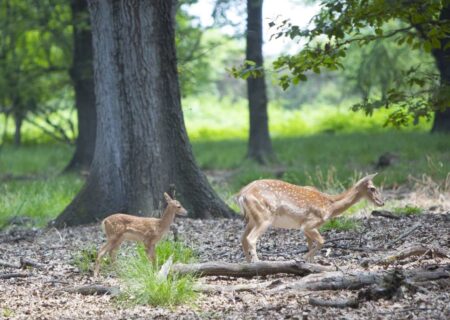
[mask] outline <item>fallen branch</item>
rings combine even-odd
[[[20,268],[24,269],[28,267],[31,267],[39,269],[44,269],[44,266],[41,264],[33,260],[27,258],[21,257],[20,260]]]
[[[313,273],[336,270],[333,268],[316,264],[305,263],[294,261],[259,261],[261,262],[249,263],[237,263],[215,262],[192,264],[176,264],[172,266],[172,271],[181,274],[195,274],[202,277],[207,276],[223,276],[244,277],[261,276],[282,273],[293,274],[303,276]]]
[[[0,274],[0,279],[4,279],[19,278],[19,277],[22,278],[30,276],[30,274],[20,273],[3,273],[5,274]]]
[[[384,210],[375,210],[371,212],[371,215],[377,217],[381,217],[398,220],[402,218],[401,217],[393,214],[392,212]]]
[[[388,243],[387,245],[388,249],[390,247],[399,241],[408,236],[421,226],[422,224],[423,223],[419,222],[409,229],[402,234],[398,237]]]
[[[376,264],[388,265],[393,263],[397,261],[403,260],[412,256],[420,256],[425,257],[423,256],[429,255],[430,257],[434,257],[449,258],[449,254],[444,250],[439,248],[427,247],[419,245],[404,249],[393,255],[391,255],[375,261]]]
[[[357,299],[351,298],[347,299],[327,300],[320,299],[318,298],[310,297],[309,300],[310,305],[326,307],[345,308],[349,307],[353,308],[357,308],[359,305],[359,300]]]
[[[403,260],[412,256],[420,256],[420,260],[427,256],[434,257],[449,258],[450,254],[443,249],[438,248],[434,247],[428,247],[419,245],[404,249],[395,254],[384,257],[380,259],[365,259],[359,264],[366,269],[370,265],[383,265],[387,266],[397,261]]]
[[[117,287],[108,287],[100,285],[94,285],[96,284],[92,285],[88,285],[76,287],[64,288],[56,291],[56,292],[60,292],[62,291],[72,293],[78,293],[84,295],[106,295],[117,296],[120,292],[119,288]]]

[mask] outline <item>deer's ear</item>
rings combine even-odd
[[[364,177],[357,182],[357,185],[362,185],[360,184],[367,183],[369,181],[373,180],[373,178],[379,173],[373,173],[375,174],[371,174]]]
[[[167,202],[168,202],[172,201],[172,198],[166,193],[164,193],[164,197],[166,201]]]

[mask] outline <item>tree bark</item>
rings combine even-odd
[[[448,37],[446,37],[441,40],[441,48],[433,50],[433,54],[435,58],[437,67],[439,71],[440,75],[440,79],[441,87],[447,92],[450,88],[450,48],[445,48],[450,41]],[[449,95],[448,93],[444,93],[445,106],[441,106],[442,110],[436,111],[433,125],[431,131],[434,133],[450,133],[450,114]],[[450,6],[448,3],[442,10],[440,16],[440,20],[450,20]]]
[[[260,261],[262,262],[250,263],[237,263],[215,262],[192,264],[176,264],[172,266],[171,270],[182,275],[187,274],[195,274],[198,276],[224,276],[243,277],[262,276],[281,273],[292,274],[303,276],[307,275],[311,273],[315,273],[334,270],[333,268],[315,264],[297,262],[295,261]]]
[[[247,78],[247,86],[249,105],[250,128],[249,133],[248,152],[247,157],[262,164],[272,161],[274,157],[274,154],[270,137],[268,123],[267,99],[265,79],[264,74],[259,77],[253,77],[251,76]],[[263,43],[262,26],[262,12],[263,0],[247,0],[247,35],[246,40],[247,44],[246,49],[246,59],[255,62],[257,67],[263,67],[263,60],[262,47]]]
[[[15,132],[14,133],[14,146],[18,147],[21,145],[22,139],[21,130],[23,122],[23,117],[21,113],[14,113]]]
[[[71,171],[88,170],[92,161],[95,147],[96,125],[95,91],[94,86],[92,60],[93,60],[92,37],[89,19],[89,13],[86,0],[71,0],[73,35],[73,63],[70,71],[70,75],[74,86],[75,96],[75,105],[77,110],[78,126],[78,135],[75,147],[75,151],[70,162],[64,170],[66,172]]]
[[[55,221],[55,226],[74,225],[90,223],[116,212],[123,212],[138,215],[155,215],[154,210],[161,207],[162,194],[174,185],[177,191],[177,197],[193,218],[231,217],[235,214],[217,196],[208,183],[206,178],[196,165],[186,131],[181,106],[176,61],[172,1],[159,0],[149,1],[103,1],[89,0],[94,50],[94,74],[97,103],[97,136],[94,157],[86,184],[73,201]]]

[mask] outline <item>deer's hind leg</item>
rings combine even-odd
[[[324,243],[324,239],[320,234],[317,229],[312,229],[308,230],[304,230],[306,236],[309,241],[308,240],[308,246],[310,246],[310,241],[312,240],[316,242],[316,245],[307,252],[304,257],[306,261],[312,262],[314,256],[316,252],[322,248]]]
[[[102,257],[111,249],[111,243],[109,240],[99,249],[95,263],[94,272],[94,277],[97,277],[99,273],[101,262]]]

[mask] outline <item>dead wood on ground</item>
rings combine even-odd
[[[331,267],[308,263],[293,261],[263,261],[252,263],[237,263],[215,262],[191,264],[176,264],[172,266],[172,271],[181,274],[195,274],[202,277],[207,276],[222,276],[245,277],[262,276],[282,273],[293,274],[303,276],[313,273],[336,270]]]

